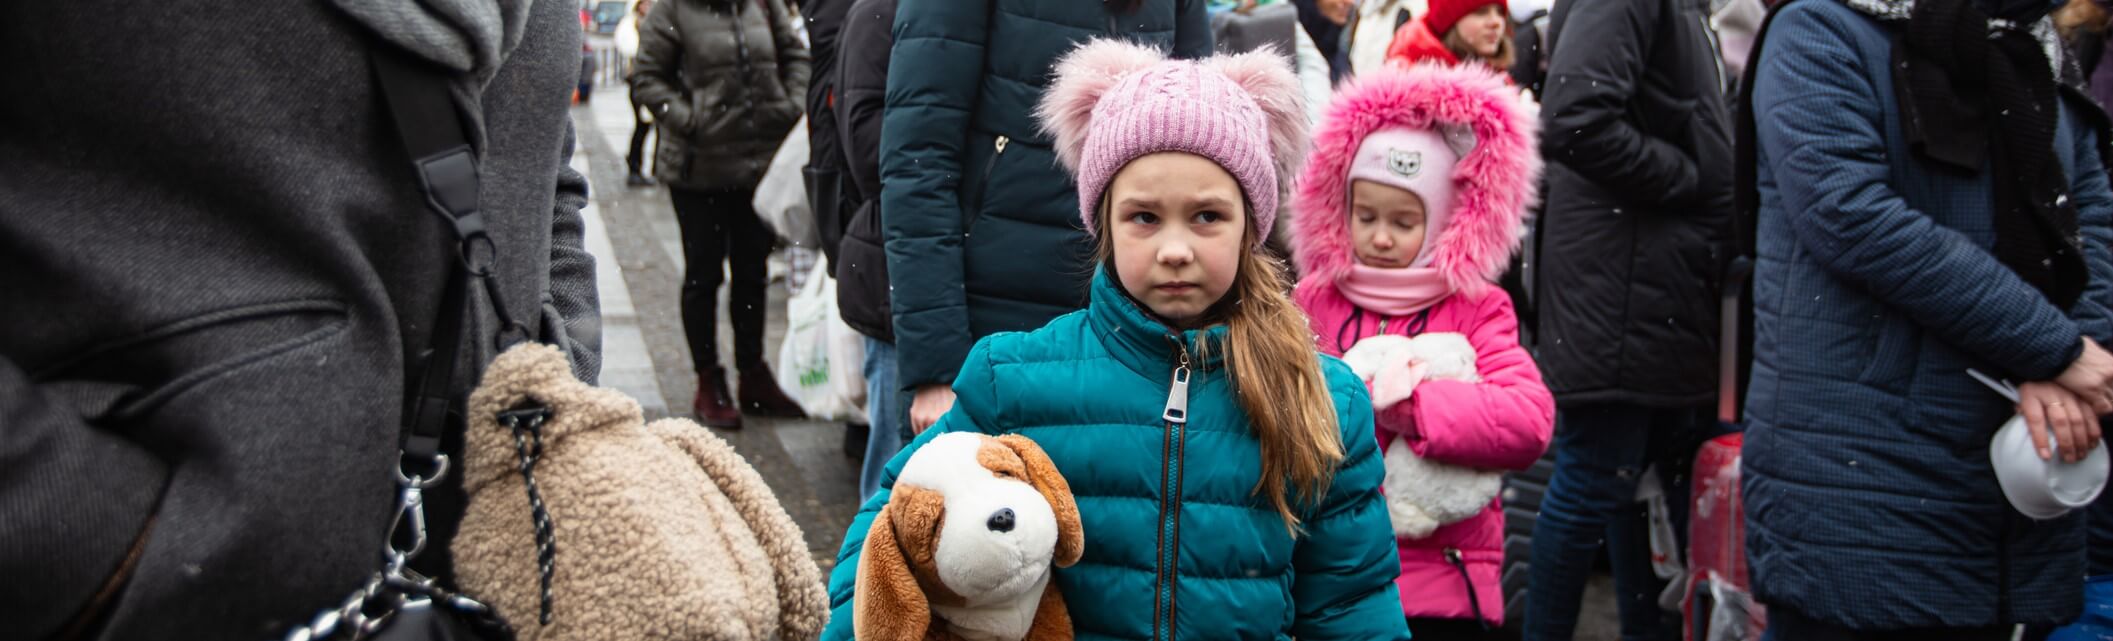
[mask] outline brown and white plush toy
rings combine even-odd
[[[996,641],[1062,641],[1074,638],[1071,621],[1059,590],[1051,584],[1052,567],[1070,567],[1084,551],[1080,516],[1067,483],[1041,448],[1025,436],[959,432],[939,435],[912,454],[895,483],[888,503],[871,524],[857,571],[854,630],[859,641],[991,640]]]

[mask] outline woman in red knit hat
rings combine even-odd
[[[1398,30],[1388,50],[1387,59],[1390,64],[1406,65],[1432,61],[1453,65],[1478,61],[1501,73],[1509,70],[1515,58],[1511,35],[1512,30],[1506,0],[1429,0],[1429,12],[1405,24]]]

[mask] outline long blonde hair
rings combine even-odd
[[[1258,234],[1253,209],[1249,203],[1240,261],[1231,290],[1209,311],[1209,317],[1226,325],[1225,362],[1237,401],[1248,416],[1260,445],[1261,474],[1251,494],[1265,497],[1295,538],[1301,534],[1295,504],[1313,505],[1326,494],[1337,466],[1345,456],[1334,401],[1327,387],[1306,318],[1286,295],[1290,288],[1282,263],[1263,254],[1253,241]],[[1105,193],[1097,217],[1098,261],[1113,270],[1112,209]]]

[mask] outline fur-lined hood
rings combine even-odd
[[[1436,125],[1465,125],[1474,133],[1475,145],[1456,165],[1453,178],[1456,191],[1451,217],[1435,242],[1433,261],[1455,293],[1478,297],[1501,273],[1520,244],[1542,164],[1537,145],[1538,119],[1504,78],[1478,65],[1422,65],[1361,75],[1340,88],[1314,138],[1311,154],[1297,187],[1294,204],[1295,258],[1302,274],[1301,288],[1332,285],[1355,263],[1347,215],[1349,165],[1366,135],[1392,127],[1430,128]]]

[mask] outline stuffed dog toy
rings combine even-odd
[[[1415,454],[1404,439],[1396,435],[1389,444],[1383,459],[1385,471],[1383,490],[1396,537],[1406,539],[1424,538],[1441,526],[1466,519],[1480,512],[1501,490],[1501,473],[1425,460]],[[1425,380],[1480,381],[1473,347],[1463,335],[1455,333],[1429,333],[1412,338],[1384,334],[1361,340],[1343,355],[1344,360],[1371,386],[1375,411],[1382,411],[1410,398],[1417,384]]]
[[[993,436],[962,432],[939,435],[912,454],[892,488],[891,498],[871,524],[856,574],[855,637],[861,641],[1065,641],[1073,638],[1071,619],[1058,589],[1050,583],[1051,567],[1070,567],[1083,552],[1082,528],[1076,504],[1065,480],[1039,446],[1022,435]]]

